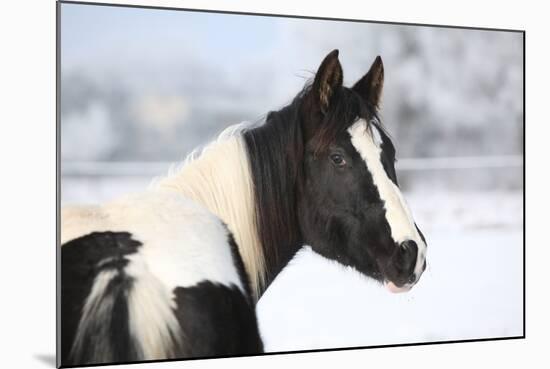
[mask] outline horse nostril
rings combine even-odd
[[[416,242],[412,240],[409,240],[402,242],[401,245],[400,245],[403,250],[408,250],[406,251],[412,252],[417,246]]]
[[[416,261],[418,249],[416,242],[411,240],[406,241],[401,243],[399,248],[399,252],[404,263],[407,264],[416,263]]]
[[[417,243],[412,240],[408,240],[401,243],[398,251],[394,260],[395,266],[400,272],[403,276],[407,276],[408,282],[412,283],[417,280],[414,272],[417,261],[418,251]]]

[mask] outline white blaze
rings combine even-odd
[[[412,240],[416,242],[418,246],[418,255],[415,267],[415,273],[417,277],[420,276],[425,258],[426,246],[419,234],[414,223],[411,213],[402,195],[400,190],[388,176],[381,161],[381,144],[382,142],[379,131],[373,125],[371,128],[372,134],[367,128],[367,123],[364,119],[360,119],[351,126],[348,130],[353,145],[365,162],[375,185],[384,204],[386,218],[391,230],[392,239],[398,244],[408,240]]]

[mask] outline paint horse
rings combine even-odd
[[[62,365],[139,361],[159,359],[257,354],[264,351],[255,313],[255,304],[265,290],[298,250],[306,244],[322,256],[353,268],[382,283],[393,292],[407,291],[418,281],[426,266],[426,241],[415,223],[399,189],[394,166],[395,149],[379,118],[378,111],[384,76],[382,60],[378,56],[368,72],[351,88],[343,87],[343,74],[337,51],[333,50],[322,62],[313,80],[283,109],[269,113],[262,125],[239,125],[229,128],[195,158],[188,159],[173,173],[156,181],[146,192],[130,195],[100,206],[69,207],[62,209],[61,285]]]

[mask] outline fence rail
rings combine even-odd
[[[396,170],[401,171],[447,170],[477,169],[490,168],[503,168],[522,167],[524,158],[521,156],[509,155],[511,156],[487,156],[453,157],[417,158],[406,158],[400,159],[396,164]],[[156,176],[166,174],[171,167],[178,163],[172,162],[112,162],[90,161],[63,161],[61,164],[61,176]]]

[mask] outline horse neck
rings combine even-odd
[[[266,288],[290,260],[303,244],[297,213],[297,190],[300,186],[300,175],[302,166],[303,150],[303,142],[300,122],[296,118],[297,111],[295,105],[290,105],[280,111],[270,113],[263,125],[246,131],[243,135],[249,159],[252,180],[254,185],[256,220],[266,264]]]
[[[265,288],[265,260],[255,221],[255,202],[253,184],[245,144],[241,134],[232,134],[227,137],[223,137],[208,145],[196,159],[187,159],[180,168],[170,175],[156,181],[154,187],[163,190],[175,191],[203,205],[222,220],[233,234],[250,281],[253,297],[257,300]]]

